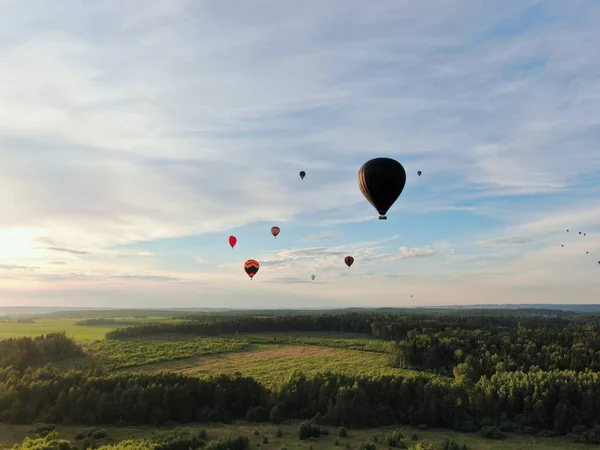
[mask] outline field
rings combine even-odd
[[[460,444],[466,444],[469,450],[544,450],[548,449],[565,450],[590,448],[590,445],[576,444],[560,438],[545,438],[511,435],[500,441],[490,441],[482,439],[475,434],[457,433],[446,430],[428,430],[424,431],[411,427],[389,427],[361,430],[349,430],[347,438],[339,438],[337,434],[338,428],[328,427],[330,434],[314,440],[302,441],[298,439],[298,423],[292,423],[279,426],[242,423],[229,425],[215,424],[207,425],[203,424],[190,427],[195,429],[204,428],[208,433],[209,439],[216,439],[221,437],[242,434],[248,436],[252,447],[268,450],[278,450],[282,447],[301,449],[343,449],[348,443],[350,448],[359,450],[361,442],[371,441],[376,435],[381,442],[385,435],[396,429],[400,429],[409,445],[419,442],[426,445],[431,444],[438,450],[446,438],[453,439]],[[0,448],[9,449],[14,443],[21,442],[26,436],[35,437],[35,432],[32,426],[0,425]],[[109,438],[117,442],[123,440],[150,436],[158,429],[149,427],[102,427],[108,431]],[[73,440],[76,433],[83,431],[87,427],[77,426],[58,426],[57,431],[67,439]],[[278,438],[276,434],[278,427],[282,432],[282,436]],[[417,435],[418,441],[410,440],[413,434]],[[377,448],[384,449],[388,446],[380,443]],[[112,441],[101,440],[101,445]],[[334,445],[338,439],[340,446]],[[263,443],[266,436],[268,443]]]
[[[20,322],[13,319],[8,320],[3,318],[0,322],[0,339],[13,338],[26,336],[30,337],[60,331],[64,331],[70,337],[79,342],[104,339],[106,333],[120,327],[157,321],[168,322],[173,320],[163,317],[142,318],[128,317],[122,317],[115,320],[114,324],[103,326],[83,326],[75,324],[83,319],[81,318],[35,318],[30,322]]]
[[[317,346],[288,345],[272,344],[252,344],[242,352],[205,356],[147,365],[143,367],[143,371],[156,371],[165,370],[184,373],[188,375],[205,375],[217,373],[231,374],[238,372],[246,376],[250,376],[271,388],[275,387],[287,377],[292,371],[297,370],[309,375],[328,370],[337,373],[349,375],[402,375],[416,374],[418,372],[391,368],[386,365],[386,354]]]

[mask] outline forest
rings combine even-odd
[[[419,371],[402,375],[376,376],[350,376],[326,371],[313,375],[294,371],[276,388],[267,387],[251,377],[239,374],[198,377],[179,373],[113,372],[97,367],[86,370],[69,370],[52,366],[61,361],[80,356],[83,350],[63,333],[0,341],[0,421],[10,423],[142,424],[161,425],[172,423],[245,421],[278,424],[290,419],[310,421],[315,424],[360,428],[399,424],[473,432],[487,428],[491,433],[516,432],[551,436],[566,435],[579,442],[600,443],[600,318],[592,315],[549,316],[522,312],[501,314],[413,313],[367,313],[278,315],[258,317],[247,315],[187,315],[168,323],[153,323],[119,328],[107,333],[105,342],[128,342],[132,339],[152,339],[158,336],[188,335],[225,338],[246,333],[305,332],[360,333],[371,339],[391,342],[386,365]],[[87,321],[87,327],[103,322]]]

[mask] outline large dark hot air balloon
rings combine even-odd
[[[233,235],[229,237],[229,244],[232,248],[232,250],[235,246],[237,242],[237,238]]]
[[[344,260],[346,265],[349,267],[351,267],[354,261],[354,258],[351,256],[346,256]]]
[[[304,179],[306,175],[305,171],[300,171],[299,174],[301,179]]]
[[[422,171],[419,170],[417,173],[419,177],[420,176],[422,175]]]
[[[247,274],[250,278],[252,280],[254,276],[255,276],[259,269],[260,265],[256,260],[250,259],[244,263],[244,269]]]
[[[280,232],[280,228],[277,226],[273,226],[272,228],[271,226],[271,231],[272,235],[276,238]]]
[[[379,220],[387,220],[386,215],[388,211],[403,191],[406,183],[406,173],[404,167],[396,160],[382,157],[369,160],[359,169],[358,176],[358,185],[360,190],[367,200],[373,205],[380,215]]]

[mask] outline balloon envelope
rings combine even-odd
[[[422,171],[418,170],[420,171],[417,172],[419,177],[420,175],[421,177]]]
[[[260,266],[258,262],[256,260],[250,259],[244,263],[244,269],[247,274],[250,277],[251,281],[254,276],[255,276],[258,271]]]
[[[396,160],[389,158],[376,158],[368,161],[361,166],[358,173],[358,185],[361,192],[364,196],[380,214],[379,220],[383,220],[387,219],[386,215],[388,211],[395,202],[402,192],[406,183],[406,173],[404,167]]]
[[[233,235],[229,237],[229,244],[232,248],[232,250],[235,246],[237,242],[237,238]]]
[[[355,259],[351,256],[346,256],[344,260],[346,265],[349,267],[353,264],[354,260]]]
[[[278,226],[274,226],[271,228],[271,232],[274,237],[277,237],[280,232],[280,228]]]
[[[312,280],[315,280],[316,276],[314,274],[311,276]]]
[[[306,174],[305,171],[300,171],[300,173],[299,174],[301,179],[304,179]]]

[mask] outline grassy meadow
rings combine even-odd
[[[402,432],[408,445],[415,445],[420,442],[425,445],[432,444],[436,450],[441,448],[442,444],[446,438],[453,439],[460,444],[466,444],[469,450],[545,450],[549,449],[564,450],[591,448],[589,445],[573,443],[565,439],[557,438],[544,438],[509,434],[505,439],[498,441],[485,440],[476,434],[459,433],[447,430],[422,430],[412,427],[387,427],[359,430],[348,430],[348,437],[342,439],[338,435],[338,428],[328,427],[330,434],[316,439],[298,440],[298,422],[288,423],[279,426],[255,424],[240,422],[233,424],[201,424],[182,428],[207,430],[210,440],[229,436],[246,435],[250,440],[250,447],[268,450],[278,450],[283,447],[290,449],[340,449],[349,448],[359,450],[361,443],[377,439],[379,443],[376,448],[384,449],[388,447],[383,441],[384,436],[398,429]],[[158,429],[151,427],[103,427],[108,433],[107,439],[98,440],[97,444],[101,445],[124,440],[151,436]],[[28,425],[10,425],[0,424],[0,449],[10,449],[14,443],[21,442],[26,436],[35,437],[35,427]],[[88,427],[82,426],[57,426],[57,431],[65,438],[74,442],[75,435]],[[278,428],[282,433],[281,437],[277,437]],[[418,440],[411,440],[414,434]],[[266,437],[268,443],[263,443]]]

